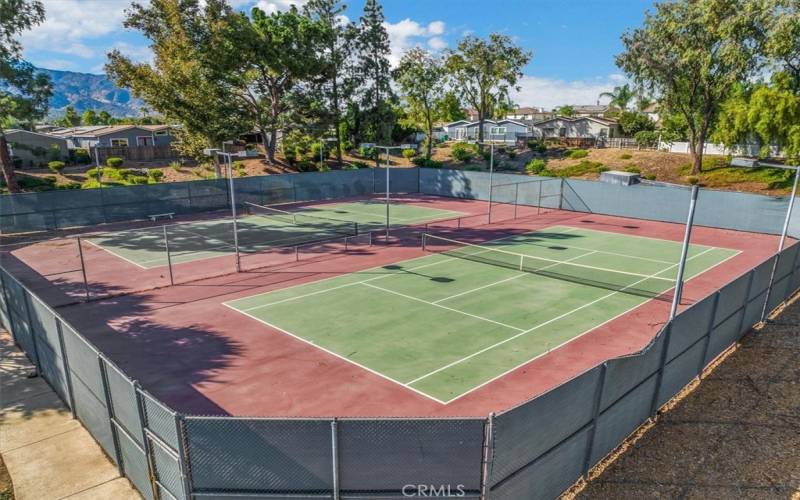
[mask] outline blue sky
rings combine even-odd
[[[623,82],[624,77],[614,63],[614,55],[621,50],[620,35],[626,29],[641,25],[645,10],[652,7],[652,0],[562,0],[557,2],[534,0],[383,0],[383,4],[393,49],[392,59],[397,60],[405,49],[418,45],[437,51],[454,47],[465,34],[484,36],[492,32],[500,32],[513,37],[518,44],[533,52],[533,59],[526,68],[520,92],[514,96],[516,104],[552,107],[565,103],[584,104],[594,103],[599,93]],[[123,29],[124,10],[131,0],[43,0],[47,11],[47,21],[22,36],[26,59],[41,67],[101,74],[106,52],[116,47],[136,60],[148,61],[151,56],[146,40],[136,33]],[[282,10],[303,0],[228,0],[238,8],[248,10],[255,4],[268,11]],[[352,20],[357,20],[364,0],[352,0],[346,14]]]

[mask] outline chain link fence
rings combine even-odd
[[[0,269],[0,319],[13,338],[126,477],[146,499],[249,497],[333,498],[396,498],[435,490],[439,496],[492,499],[555,498],[616,447],[762,318],[762,312],[779,306],[800,287],[800,245],[793,245],[676,315],[642,352],[608,361],[547,392],[502,413],[484,418],[448,419],[284,419],[190,416],[174,411],[148,393],[71,326],[54,309],[4,267]],[[771,218],[759,224],[769,229]],[[752,227],[752,220],[740,223]]]

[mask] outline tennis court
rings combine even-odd
[[[240,252],[255,253],[273,248],[290,247],[322,241],[354,236],[385,227],[386,219],[386,203],[379,200],[365,200],[352,202],[315,205],[285,210],[246,203],[244,213],[237,220],[237,235]],[[231,254],[235,249],[232,219],[184,222],[101,234],[85,240],[104,250],[141,268],[151,268],[167,265],[168,259],[166,250],[168,241],[171,262],[175,264],[200,260]],[[466,215],[459,212],[401,203],[390,203],[390,227],[397,227],[418,224]]]
[[[564,226],[554,226],[487,242],[478,245],[427,234],[425,245],[429,255],[380,267],[231,301],[225,305],[271,327],[317,347],[441,403],[447,403],[651,300],[670,300],[680,254],[679,242]],[[688,255],[686,279],[696,276],[736,255],[739,251],[693,244]]]

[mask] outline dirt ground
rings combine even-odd
[[[13,500],[14,498],[12,481],[10,476],[3,461],[2,456],[0,456],[0,500]]]
[[[658,418],[655,424],[639,433],[619,450],[613,460],[598,466],[588,481],[561,497],[568,500],[667,498],[696,499],[800,499],[800,361],[800,295],[793,302],[765,326],[746,335],[737,348],[705,375],[700,383],[684,392],[684,396]]]

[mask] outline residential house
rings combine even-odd
[[[554,113],[543,108],[539,107],[520,107],[514,111],[506,114],[505,118],[526,123],[530,122],[531,124],[540,121],[554,117]]]
[[[529,128],[525,124],[514,120],[504,119],[502,120],[485,120],[483,125],[484,135],[484,141],[490,141],[490,140],[512,144],[516,142],[517,136],[526,134],[530,132]],[[461,120],[447,124],[445,128],[447,136],[451,140],[472,142],[477,141],[479,136],[480,122],[476,121]],[[503,135],[498,135],[499,129],[504,129]]]
[[[57,160],[66,161],[69,157],[67,143],[65,139],[41,133],[18,129],[5,130],[6,137],[13,159],[21,168],[30,167],[45,167],[48,162]]]
[[[619,124],[612,120],[593,117],[568,117],[558,116],[553,118],[538,122],[534,125],[530,135],[531,138],[552,139],[592,139],[596,142],[611,138],[619,137],[622,133]]]
[[[609,110],[609,105],[604,105],[597,104],[595,105],[573,105],[571,106],[575,112],[575,117],[588,117],[603,118]]]
[[[74,127],[53,131],[52,135],[66,139],[70,148],[93,148],[97,146],[104,147],[128,147],[169,145],[174,141],[175,137],[172,132],[172,127],[165,125],[101,125],[99,126],[88,126]]]
[[[645,114],[656,124],[660,123],[660,107],[657,103],[653,103],[648,106],[641,112]]]

